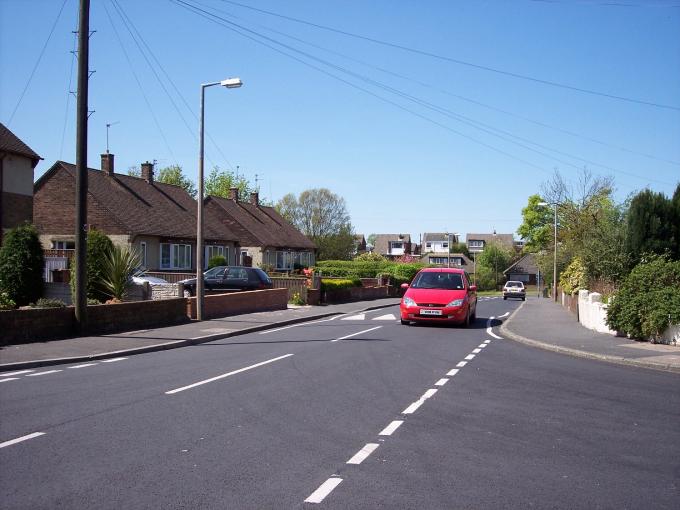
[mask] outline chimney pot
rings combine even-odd
[[[229,199],[234,200],[232,201],[238,202],[239,200],[239,191],[238,187],[231,187],[230,190],[229,195]]]
[[[141,177],[149,183],[152,183],[154,179],[153,174],[153,169],[154,165],[151,163],[147,161],[147,162],[141,164]]]
[[[109,176],[113,176],[114,172],[114,154],[108,153],[101,154],[101,169],[105,174]]]
[[[254,206],[259,206],[259,193],[257,192],[251,192],[250,195],[250,200],[251,204],[256,205]]]

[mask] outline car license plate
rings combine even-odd
[[[441,316],[442,314],[442,310],[437,310],[421,309],[420,314],[422,315]]]

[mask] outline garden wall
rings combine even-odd
[[[580,290],[578,293],[578,318],[580,323],[587,328],[602,333],[617,335],[616,331],[610,329],[606,322],[607,316],[607,305],[601,302],[601,294],[594,292],[592,293],[587,290]]]
[[[204,299],[204,319],[220,317],[245,313],[279,310],[286,310],[288,301],[288,291],[285,287],[280,289],[273,289],[227,293],[223,294],[206,295]],[[196,297],[186,298],[186,314],[192,319],[196,319]]]

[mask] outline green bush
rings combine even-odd
[[[353,288],[354,287],[361,287],[361,281],[357,279],[329,279],[321,278],[321,292]]]
[[[6,303],[12,302],[19,306],[26,305],[36,300],[42,295],[43,283],[44,257],[37,230],[33,225],[25,224],[9,231],[5,234],[2,247],[0,249],[0,293],[6,293]]]
[[[495,273],[493,269],[485,266],[477,265],[477,271],[475,277],[476,284],[479,291],[485,291],[496,290],[496,286]]]
[[[135,270],[140,264],[141,257],[137,251],[126,247],[115,246],[109,253],[104,262],[101,284],[104,292],[112,298],[121,301],[124,299],[131,285],[131,279]]]
[[[566,293],[570,295],[578,291],[587,287],[587,278],[585,265],[580,257],[575,257],[560,275],[559,284],[561,289]]]
[[[107,258],[113,249],[113,242],[102,232],[93,228],[88,231],[87,238],[87,279],[86,292],[87,298],[103,302],[107,300],[108,296],[103,286],[103,279],[104,267]],[[75,259],[71,267],[71,287],[72,295],[75,296],[76,269]]]
[[[611,328],[625,333],[635,338],[659,338],[670,324],[680,324],[680,261],[672,261],[666,256],[644,256],[642,262],[636,266],[624,280],[618,292],[611,298],[607,311],[607,323]]]
[[[411,281],[417,272],[426,265],[419,263],[403,263],[391,262],[384,259],[380,261],[326,261],[318,262],[315,269],[320,272],[325,276],[354,279],[361,278],[375,278],[381,275],[389,275],[393,283],[398,282],[402,283]]]
[[[294,305],[301,306],[306,305],[306,303],[304,299],[299,292],[294,292],[289,301],[290,303]]]
[[[224,266],[228,265],[228,263],[225,257],[221,255],[217,255],[212,257],[211,257],[208,262],[208,269],[211,269],[218,266]]]
[[[7,292],[0,292],[0,310],[10,310],[16,308],[16,304],[13,300],[9,298],[9,296]]]
[[[35,303],[31,304],[31,307],[36,308],[62,308],[66,307],[66,303],[61,300],[57,299],[43,298],[39,298]]]
[[[354,262],[387,262],[387,259],[383,256],[377,253],[373,252],[366,252],[361,254],[354,258]]]

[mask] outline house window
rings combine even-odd
[[[292,269],[293,265],[292,263],[293,261],[292,253],[287,251],[276,251],[276,270],[287,270]]]
[[[473,240],[469,241],[469,247],[472,248],[482,248],[484,244],[484,241],[480,240]]]
[[[245,259],[245,257],[248,257],[248,251],[246,250],[241,250],[240,255],[240,265],[244,265]],[[268,256],[268,252],[266,252],[267,254]]]
[[[204,269],[207,269],[210,259],[216,256],[223,256],[227,260],[227,264],[229,264],[229,248],[224,246],[209,245],[205,247]]]
[[[183,244],[179,244],[161,243],[160,247],[161,257],[161,269],[191,269],[191,245]]]
[[[442,242],[442,246],[444,249],[448,249],[449,245],[449,243],[448,242],[444,242],[443,244]]]
[[[52,241],[52,249],[65,250],[74,250],[75,248],[75,242],[73,241]]]
[[[426,248],[429,249],[433,248],[432,247],[432,243],[431,242],[427,242],[426,244]]]
[[[140,245],[140,253],[141,265],[143,268],[147,268],[147,243],[145,242],[141,242]]]

